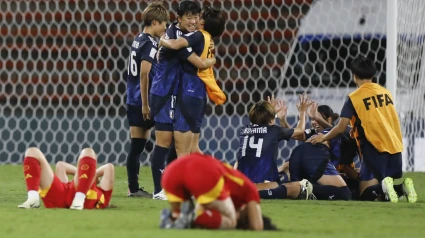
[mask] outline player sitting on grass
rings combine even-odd
[[[243,221],[241,227],[248,222],[250,230],[264,230],[263,218],[260,205],[260,199],[256,187],[248,178],[238,171],[233,169],[230,165],[224,164],[210,156],[196,153],[181,157],[170,164],[164,172],[162,181],[162,185],[172,209],[164,209],[161,218],[161,228],[172,228],[183,229],[192,227],[214,229],[233,229],[237,227],[237,222],[239,216]],[[193,196],[196,200],[196,208],[193,207],[191,197]]]
[[[256,183],[258,190],[265,190],[260,192],[260,197],[265,199],[279,197],[279,198],[306,199],[310,196],[312,188],[308,181],[283,184],[278,193],[272,194],[264,189],[270,188],[271,183],[267,182],[277,182],[279,178],[276,161],[278,152],[278,142],[284,139],[288,140],[302,134],[305,128],[305,120],[306,112],[309,107],[310,103],[306,94],[300,96],[300,100],[298,106],[300,120],[296,128],[292,129],[284,128],[278,125],[274,125],[276,116],[280,119],[281,125],[287,125],[286,119],[287,107],[281,100],[272,100],[259,102],[252,106],[249,112],[249,116],[251,124],[240,129],[240,146],[238,154],[238,161],[236,167],[249,178],[252,182]]]
[[[32,147],[26,150],[23,165],[25,180],[28,192],[28,199],[22,204],[17,207],[22,208],[36,208],[40,207],[40,196],[46,208],[68,208],[76,210],[89,209],[102,209],[107,207],[112,195],[114,180],[114,166],[110,164],[103,165],[96,170],[97,162],[96,154],[92,149],[88,148],[82,150],[78,159],[77,168],[65,162],[58,162],[55,175],[43,153],[38,148]],[[73,181],[69,182],[67,175],[70,174],[74,175]],[[102,177],[98,185],[95,183],[99,177]]]

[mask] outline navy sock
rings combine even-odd
[[[177,155],[175,147],[174,142],[173,142],[170,147],[169,150],[167,157],[167,165],[169,164],[176,159],[177,159]]]
[[[341,187],[332,186],[328,185],[320,185],[314,184],[313,187],[313,193],[319,201],[320,200],[351,200],[351,192],[347,186]]]
[[[165,162],[169,149],[155,145],[151,159],[151,168],[154,185],[154,194],[158,193],[162,190],[161,183],[162,174],[164,170],[165,166]]]
[[[399,185],[393,185],[393,187],[396,192],[398,197],[404,196],[404,192],[402,186],[402,184],[397,184]]]
[[[377,198],[382,196],[383,195],[382,186],[381,184],[376,184],[378,185],[369,186],[371,187],[366,188],[360,196],[360,199],[364,201],[375,201]]]
[[[286,186],[282,185],[281,185],[278,187],[273,189],[265,190],[260,190],[259,192],[260,198],[265,199],[283,199],[287,198],[287,190]]]
[[[138,138],[131,138],[130,152],[128,154],[126,162],[128,181],[128,186],[129,190],[133,193],[138,191],[139,187],[138,179],[139,175],[140,165],[140,160],[139,158],[144,149],[147,140],[146,139]]]

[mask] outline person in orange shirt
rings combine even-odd
[[[114,180],[114,166],[111,164],[106,164],[96,169],[97,163],[97,158],[95,153],[92,149],[88,148],[82,150],[78,159],[77,167],[61,161],[57,163],[55,175],[44,155],[38,148],[31,147],[26,150],[23,165],[24,175],[28,193],[28,199],[17,208],[40,208],[40,196],[46,208],[68,208],[76,210],[91,209],[102,209],[108,207],[112,195]],[[68,174],[74,175],[73,181],[68,181]],[[102,178],[97,186],[96,183],[101,176]]]

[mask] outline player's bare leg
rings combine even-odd
[[[97,163],[96,159],[97,159],[96,155],[93,149],[87,148],[82,150],[78,159],[77,171],[74,177],[74,185],[76,188],[76,192],[70,209],[78,210],[82,210],[84,208],[84,204],[87,192],[93,184],[96,178],[96,169]]]
[[[24,173],[28,194],[28,199],[22,204],[17,207],[22,208],[38,208],[40,205],[40,199],[38,191],[40,189],[46,189],[50,187],[53,181],[54,177],[54,173],[46,159],[44,155],[39,149],[34,147],[31,147],[26,150],[25,154],[25,158],[23,163]]]
[[[190,154],[191,152],[191,146],[187,146],[192,144],[193,132],[189,131],[185,132],[174,131],[174,138],[177,155],[179,157]]]
[[[131,142],[130,151],[127,157],[126,164],[128,180],[128,185],[129,189],[128,194],[129,197],[142,197],[151,198],[152,194],[149,193],[142,188],[139,187],[138,178],[139,177],[140,163],[139,157],[143,152],[148,138],[151,130],[140,127],[130,126],[130,132]]]
[[[67,183],[69,182],[68,175],[75,175],[77,172],[77,167],[74,166],[68,163],[61,161],[60,161],[56,163],[56,167],[55,172],[56,175],[62,183]]]
[[[151,157],[151,168],[154,185],[154,192],[152,197],[156,200],[168,200],[161,186],[161,182],[162,174],[165,168],[165,161],[168,155],[170,146],[171,146],[173,139],[173,131],[165,131],[155,130],[156,139],[155,141],[155,145],[153,153]]]
[[[114,185],[114,175],[115,177],[114,165],[110,163],[108,163],[98,168],[96,172],[96,177],[102,177],[98,185],[101,189],[105,191],[109,191],[113,189]]]
[[[200,150],[199,145],[199,141],[200,133],[194,133],[192,138],[191,147],[191,152],[189,153],[199,153],[203,154],[204,153]]]

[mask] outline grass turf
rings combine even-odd
[[[174,230],[162,230],[158,229],[160,209],[167,207],[167,202],[140,198],[126,198],[127,188],[125,167],[116,167],[116,180],[114,192],[111,203],[120,206],[116,209],[75,211],[63,209],[47,209],[43,208],[30,210],[18,209],[18,205],[26,200],[26,190],[21,166],[3,165],[0,168],[0,237],[27,237],[31,238],[46,237],[74,237],[78,238],[87,237],[156,237],[230,237],[234,238],[243,237],[376,237],[423,237],[422,228],[425,221],[425,194],[424,190],[425,178],[425,173],[408,173],[404,175],[413,178],[419,198],[417,204],[408,204],[405,199],[396,204],[380,202],[347,202],[274,200],[262,202],[263,213],[271,217],[280,230],[275,232],[221,231],[193,230],[178,231]],[[142,167],[140,177],[140,182],[149,192],[153,189],[150,168]]]

